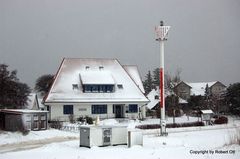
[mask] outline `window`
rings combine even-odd
[[[73,90],[78,89],[78,84],[72,84],[72,88]]]
[[[33,129],[36,130],[38,129],[38,121],[39,123],[38,119],[39,121],[38,115],[33,115],[33,121],[34,119],[33,124]]]
[[[130,104],[128,109],[129,109],[128,113],[137,113],[138,111],[138,105],[136,104]]]
[[[110,93],[114,91],[114,85],[83,85],[83,92],[86,93],[100,93],[98,92],[103,93]]]
[[[107,114],[107,105],[92,105],[92,114]]]
[[[159,96],[157,95],[155,95],[155,99],[159,99]]]
[[[26,115],[26,120],[25,118],[26,124],[25,126],[27,130],[31,130],[31,115]]]
[[[90,66],[86,66],[85,69],[88,70],[89,70]]]
[[[113,85],[106,85],[106,92],[113,92]]]
[[[73,114],[73,105],[64,105],[63,108],[63,114]]]
[[[98,89],[98,85],[92,85],[91,87],[92,91],[90,92],[98,92],[99,88]]]
[[[40,122],[41,129],[46,129],[46,116],[45,115],[41,115],[41,124]]]
[[[123,89],[123,85],[122,84],[118,84],[117,86],[119,89]]]
[[[103,70],[105,68],[103,66],[99,66],[99,70]]]

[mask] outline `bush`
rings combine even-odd
[[[52,120],[54,121],[50,121],[49,125],[51,128],[60,129],[62,128],[63,124],[61,121],[57,120]]]
[[[93,124],[93,118],[91,117],[86,116],[84,117],[80,116],[82,117],[77,118],[77,122],[78,121],[82,123],[87,122],[85,123],[92,124]]]
[[[179,117],[183,115],[182,111],[183,112],[181,109],[176,109],[175,112],[175,117]],[[173,110],[168,110],[167,112],[169,117],[173,117],[174,115],[173,114]]]
[[[87,123],[89,124],[93,124],[93,118],[86,116],[85,118]]]
[[[152,117],[156,116],[156,115],[155,111],[153,111],[149,109],[147,109],[146,114],[147,117],[151,116]]]
[[[168,124],[167,123],[166,128],[172,128],[187,127],[202,126],[204,126],[204,123],[202,122],[192,122],[190,123],[180,123]],[[136,126],[136,128],[143,129],[156,129],[160,128],[160,124],[150,124],[146,125],[142,125]]]
[[[71,113],[68,117],[69,118],[69,122],[72,124],[75,122],[74,117],[73,113],[72,115]]]
[[[84,117],[80,116],[81,117],[77,118],[77,121],[82,123],[86,121]]]
[[[228,118],[224,116],[219,116],[219,117],[215,119],[214,124],[227,124],[228,122]]]
[[[25,136],[29,134],[30,130],[24,129],[25,130],[21,130],[22,135]]]
[[[23,125],[19,130],[22,134],[24,136],[28,135],[30,131],[29,129],[26,129]]]

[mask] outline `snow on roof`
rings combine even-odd
[[[200,111],[204,114],[212,114],[215,113],[211,110],[202,110]]]
[[[159,99],[160,99],[159,96],[159,89],[152,89],[151,93],[150,91],[149,94],[148,93],[147,98],[151,101],[147,104],[147,108],[152,109],[158,104],[160,100]],[[158,96],[158,99],[156,99],[155,96]]]
[[[125,65],[123,66],[124,68],[134,81],[136,84],[140,89],[144,94],[145,92],[141,78],[138,70],[137,66],[133,65]]]
[[[43,102],[43,99],[42,98],[38,98],[38,100],[39,108],[40,108],[44,109],[45,105],[41,102]]]
[[[22,109],[2,109],[0,110],[1,112],[10,113],[16,114],[29,113],[46,113],[49,111],[36,110]]]
[[[209,88],[210,87],[216,83],[217,81],[213,82],[203,82],[199,83],[201,82],[197,83],[187,83],[188,85],[192,87],[191,90],[191,95],[199,95],[204,96],[205,94],[205,90],[207,83]]]
[[[179,104],[187,104],[188,102],[180,97],[179,98]]]
[[[35,93],[30,93],[28,97],[27,102],[25,106],[27,109],[35,109],[35,110],[39,109],[39,107],[37,99],[37,94]]]
[[[88,70],[81,72],[80,75],[82,83],[83,84],[105,84],[114,85],[115,83],[113,78],[110,72],[108,71],[89,71]]]
[[[151,109],[155,107],[156,105],[157,104],[158,104],[160,100],[158,100],[160,99],[159,96],[159,87],[156,87],[156,89],[152,89],[151,93],[150,91],[149,94],[148,93],[147,97],[150,101],[147,105],[148,108]],[[177,95],[174,93],[172,93],[166,89],[165,90],[165,97],[172,95],[176,95],[175,96]],[[187,101],[178,96],[179,100],[179,104],[184,104],[188,103]],[[158,99],[154,98],[157,96],[158,96],[159,99]]]
[[[92,102],[90,103],[97,102],[141,102],[145,103],[149,101],[148,100],[137,86],[133,80],[119,62],[115,59],[92,59],[70,58],[65,58],[62,63],[59,69],[55,79],[51,88],[48,95],[45,100],[46,103],[50,102]],[[113,83],[113,79],[116,86],[113,93],[84,93],[82,87],[79,76],[83,77],[84,83],[94,82],[95,83],[104,83],[106,79],[107,82]],[[107,77],[103,77],[103,75],[99,78],[96,76],[102,73],[107,75]],[[78,84],[78,89],[73,89],[73,84]],[[123,86],[121,88],[117,87],[119,84]],[[99,72],[95,76],[93,74]],[[86,74],[87,71],[90,74]],[[111,74],[111,78],[109,78]]]

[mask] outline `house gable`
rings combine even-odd
[[[174,90],[175,94],[176,94],[180,97],[186,100],[186,99],[190,98],[190,91],[192,87],[186,83],[182,81],[174,87]]]
[[[143,85],[142,80],[139,73],[137,66],[133,65],[124,65],[123,67],[125,70],[129,75],[138,87],[144,94],[145,92]]]
[[[214,95],[220,95],[226,91],[226,86],[222,83],[218,81],[217,82],[213,84],[210,88],[211,94]]]
[[[141,102],[145,103],[149,101],[147,99],[144,95],[134,81],[116,59],[85,59],[69,58],[65,58],[62,63],[59,69],[50,91],[45,99],[45,103],[57,103],[66,102],[73,103],[83,103],[90,102],[94,103],[103,102]],[[96,93],[92,92],[84,92],[84,85],[90,82],[93,85],[97,85],[97,83],[104,83],[104,85],[114,85],[114,92],[101,92]],[[105,75],[110,78],[104,79]]]

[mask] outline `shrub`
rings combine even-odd
[[[22,126],[19,130],[22,134],[24,136],[28,135],[30,131],[29,129],[26,129],[26,127]]]
[[[75,122],[74,117],[74,116],[75,115],[71,114],[68,116],[69,120],[70,123],[74,123]]]
[[[219,117],[215,119],[214,124],[227,124],[228,122],[228,118],[224,116],[219,116]]]
[[[78,121],[82,123],[86,121],[84,117],[80,116],[81,117],[77,118],[77,122]]]
[[[49,125],[51,128],[60,129],[62,128],[63,124],[60,120],[54,120],[50,121]]]
[[[85,118],[87,123],[89,124],[93,124],[93,118],[91,117],[86,116]]]
[[[84,117],[80,116],[82,117],[77,118],[77,122],[78,121],[82,123],[87,122],[85,123],[92,124],[93,124],[93,118],[91,117],[86,116]]]
[[[25,136],[29,134],[30,130],[24,129],[25,130],[21,130],[22,135]]]

